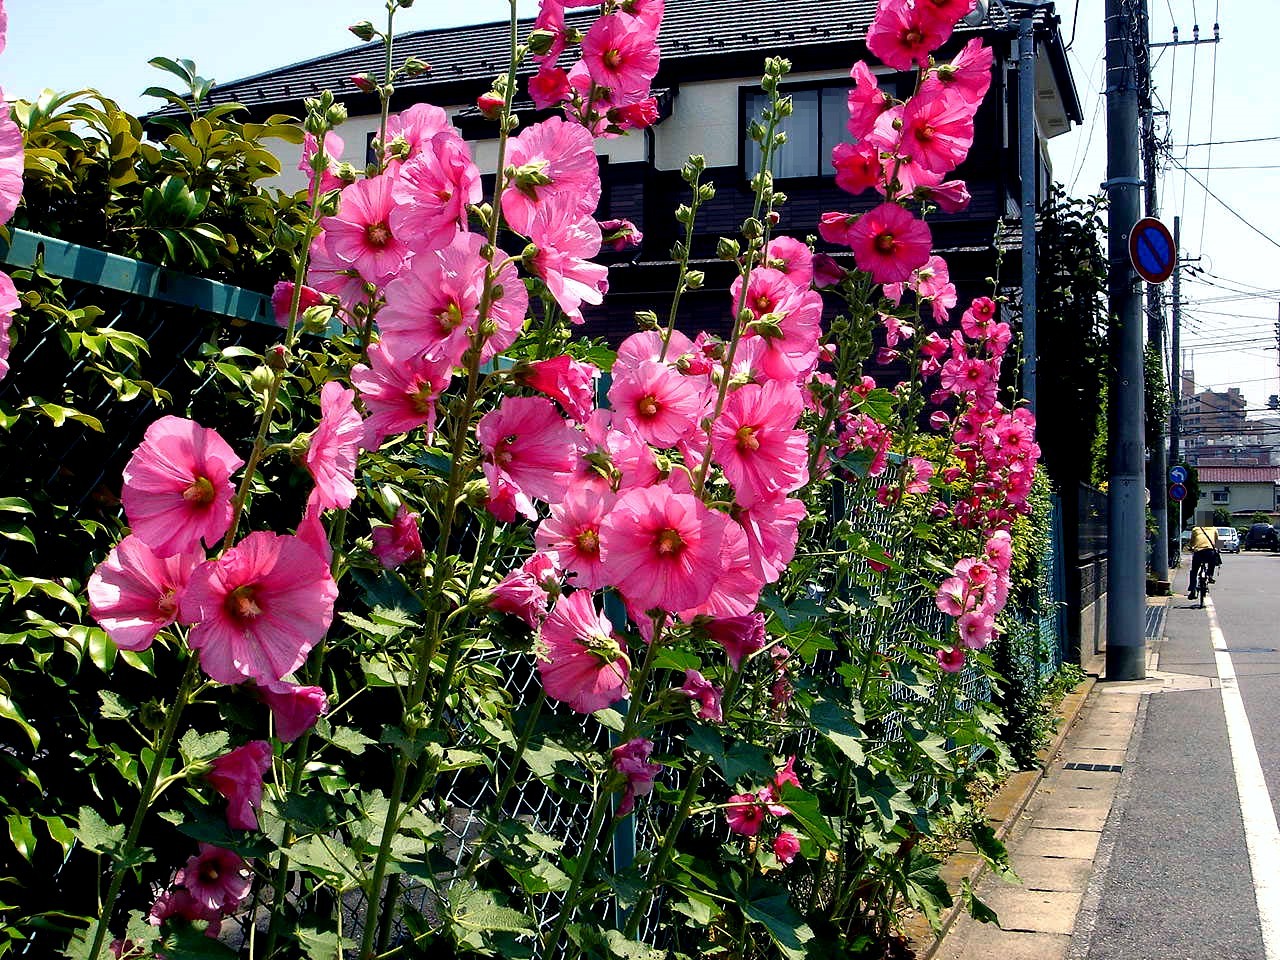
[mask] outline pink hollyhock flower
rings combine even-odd
[[[268,742],[259,740],[249,742],[213,760],[206,778],[216,791],[228,800],[227,821],[232,829],[255,830],[259,827],[255,810],[261,806],[263,779],[271,765],[272,749]]]
[[[23,134],[11,117],[8,103],[0,92],[0,223],[7,223],[15,213],[23,191],[23,176],[25,160]]]
[[[322,518],[323,509],[319,501],[314,487],[308,498],[303,515],[295,531],[296,536],[320,556],[327,564],[332,562],[332,548]]]
[[[336,296],[345,311],[351,312],[369,300],[365,282],[350,264],[336,257],[330,249],[327,237],[322,231],[312,243],[307,276],[308,283],[319,291]]]
[[[287,328],[295,285],[289,281],[280,281],[274,287],[271,299],[275,321],[282,328]],[[324,294],[308,286],[303,285],[299,297],[298,314],[299,318],[307,309],[324,304]]]
[[[20,308],[21,304],[11,278],[6,273],[0,272],[0,381],[7,375],[9,368],[8,359],[12,344],[10,331],[14,313]]]
[[[800,843],[798,838],[792,833],[788,831],[781,831],[773,843],[773,851],[778,860],[785,864],[790,864],[800,852]]]
[[[973,114],[972,105],[959,94],[943,90],[933,95],[921,94],[909,100],[904,109],[899,150],[926,169],[938,173],[947,173],[963,161],[972,146],[974,138]]]
[[[870,67],[864,61],[857,61],[851,70],[850,75],[855,81],[855,86],[848,91],[848,108],[849,118],[846,125],[854,140],[863,140],[874,129],[877,118],[892,106],[892,98],[879,88],[877,80]]]
[[[723,691],[709,681],[697,670],[687,669],[684,684],[679,688],[694,701],[693,712],[698,718],[716,723],[723,722],[722,701]]]
[[[351,379],[370,415],[364,422],[362,444],[365,449],[377,450],[385,437],[424,427],[424,438],[429,439],[434,430],[436,414],[436,400],[449,383],[451,363],[414,352],[405,358],[393,353],[385,342],[369,346],[368,353],[371,366],[358,364],[352,368]]]
[[[857,218],[850,214],[839,212],[826,212],[819,217],[818,230],[822,239],[829,243],[844,246],[850,246],[850,237],[852,228]]]
[[[633,368],[614,369],[614,379],[608,394],[616,418],[630,424],[643,439],[660,448],[671,447],[695,430],[705,410],[705,394],[699,382],[655,361],[643,361]]]
[[[515,522],[517,516],[523,516],[530,521],[538,520],[538,513],[532,499],[499,468],[494,463],[483,463],[483,469],[489,488],[489,495],[485,505],[487,510],[497,519],[505,524]]]
[[[950,63],[941,65],[927,78],[920,91],[924,93],[936,85],[959,92],[965,99],[976,105],[984,98],[991,84],[994,60],[993,49],[984,45],[981,39],[975,38],[970,40]]]
[[[602,244],[617,252],[638,248],[643,240],[643,234],[636,225],[629,220],[623,219],[609,219],[598,222],[602,232]]]
[[[744,793],[730,796],[726,808],[726,821],[731,832],[746,836],[754,836],[758,834],[764,822],[766,814],[766,807],[754,793]]]
[[[644,26],[655,34],[659,31],[665,7],[665,0],[624,0],[619,6],[625,12],[637,18]],[[568,6],[594,6],[594,0],[576,0],[576,2],[570,2]]]
[[[487,241],[481,234],[461,233],[443,248],[415,256],[408,268],[385,288],[386,303],[377,318],[384,339],[400,357],[423,351],[459,367],[476,334],[485,275],[490,265],[480,251]],[[514,343],[523,326],[528,303],[527,294],[513,263],[507,262],[498,273],[494,287],[502,292],[490,305],[488,317],[497,327],[483,342],[479,358],[485,362]]]
[[[807,244],[793,237],[782,236],[772,239],[766,249],[764,265],[777,270],[796,287],[802,290],[807,290],[813,281],[813,254]]]
[[[901,0],[881,3],[866,38],[866,45],[869,51],[890,67],[900,71],[912,70],[916,65],[927,65],[929,53],[946,42],[952,31],[956,18],[947,21],[924,9],[922,5],[908,3]]]
[[[529,226],[529,236],[537,251],[527,262],[529,269],[546,283],[548,290],[569,319],[575,323],[583,322],[581,304],[600,305],[607,287],[608,268],[588,261],[600,252],[602,236],[599,224],[589,216],[579,215],[566,201],[536,205]]]
[[[556,565],[547,554],[538,553],[533,555],[520,567],[510,572],[493,588],[489,602],[490,608],[498,612],[517,616],[534,629],[547,613],[548,586],[553,585],[558,578]]]
[[[574,468],[579,435],[560,415],[550,401],[539,397],[508,397],[501,402],[497,409],[483,416],[477,424],[476,435],[486,462],[492,464],[508,479],[530,497],[548,502],[558,501],[567,490]]]
[[[561,68],[545,63],[528,82],[529,94],[536,108],[542,110],[549,109],[568,98],[572,91],[567,73]]]
[[[748,384],[730,394],[711,432],[713,456],[734,489],[736,503],[746,506],[792,492],[808,481],[808,442],[806,433],[794,428],[803,410],[803,397],[794,385],[772,381],[763,386]]]
[[[1011,536],[1008,531],[1001,530],[994,533],[987,540],[984,552],[992,566],[998,573],[1007,573],[1010,567],[1012,559],[1012,547]]]
[[[324,167],[320,172],[319,190],[321,194],[342,188],[343,182],[337,174],[344,146],[343,139],[333,132],[327,132],[324,137]],[[308,198],[315,185],[316,173],[313,163],[318,151],[319,140],[312,134],[307,132],[304,136],[302,153],[297,169],[305,174],[308,187]]]
[[[440,107],[425,103],[417,103],[400,113],[388,116],[384,154],[387,158],[407,162],[416,157],[438,134],[451,129],[447,113]]]
[[[839,188],[855,196],[881,183],[885,175],[885,170],[878,147],[866,142],[857,144],[839,143],[833,148],[832,161],[835,172],[835,182]]]
[[[602,614],[596,612],[590,591],[580,590],[561,597],[542,625],[540,636],[544,649],[538,667],[546,694],[553,699],[565,703],[579,713],[592,713],[610,706],[627,695],[630,664],[625,652],[612,634],[612,623]]]
[[[940,667],[945,671],[952,673],[957,673],[965,667],[966,653],[963,646],[936,650],[936,656]]]
[[[648,95],[649,87],[658,70],[660,57],[654,30],[637,17],[616,13],[599,18],[588,31],[582,42],[582,59],[594,84],[605,89],[616,103],[632,102]]]
[[[503,216],[514,231],[526,236],[530,236],[535,212],[542,205],[549,204],[564,208],[572,220],[588,216],[596,209],[601,193],[599,166],[591,134],[581,126],[556,116],[526,129],[508,141],[507,163],[509,184],[502,196]]]
[[[616,586],[636,609],[643,611],[654,609],[681,611],[697,606],[708,598],[722,573],[721,548],[724,537],[723,522],[694,495],[673,492],[669,486],[663,484],[648,488],[631,490],[621,495],[600,526],[602,560],[610,583]]]
[[[912,194],[918,200],[935,203],[944,213],[958,213],[967,208],[971,200],[971,196],[964,181],[952,180],[931,185],[918,183]]]
[[[753,568],[750,544],[743,528],[717,512],[711,518],[716,524],[723,527],[723,537],[720,560],[722,572],[706,600],[695,606],[678,612],[681,619],[688,622],[698,617],[724,618],[749,615],[755,610],[763,583]]]
[[[754,613],[744,616],[715,619],[709,621],[703,625],[703,629],[711,639],[718,643],[724,648],[731,667],[736,671],[740,669],[744,660],[763,648],[766,642],[764,614]]]
[[[894,203],[883,203],[860,217],[850,229],[848,239],[858,267],[871,275],[873,282],[888,283],[907,280],[915,269],[926,264],[931,254],[932,240],[928,226],[904,208]]]
[[[740,277],[733,282],[730,293],[735,305],[741,303],[754,317],[744,339],[759,339],[764,348],[758,359],[759,370],[772,380],[793,381],[810,373],[818,361],[822,311],[822,297],[815,291],[798,289],[779,271],[763,266],[751,272],[744,296]]]
[[[949,616],[958,617],[974,605],[976,599],[972,596],[970,587],[962,577],[948,577],[940,584],[935,598],[935,602],[939,610]]]
[[[975,7],[975,0],[914,0],[915,4],[932,16],[942,21],[949,27],[973,11]]]
[[[397,275],[410,253],[409,247],[391,231],[390,217],[394,204],[393,196],[396,172],[387,172],[376,177],[359,180],[345,187],[341,192],[337,214],[322,220],[327,249],[339,260],[347,264],[368,282],[383,285]]]
[[[601,371],[592,364],[578,361],[566,354],[546,360],[534,361],[517,372],[517,381],[554,399],[568,415],[578,421],[585,421],[595,407],[595,387]]]
[[[200,920],[210,922],[205,935],[216,936],[220,928],[222,916],[221,912],[200,902],[185,887],[175,886],[163,891],[154,902],[147,915],[148,924],[159,927],[167,920],[177,918],[189,921]],[[153,953],[125,954],[126,957],[155,958]],[[180,881],[184,876],[184,871],[179,870],[175,878]]]
[[[151,424],[123,471],[122,502],[133,532],[160,557],[168,557],[194,548],[201,541],[212,547],[226,531],[231,521],[233,489],[229,478],[244,463],[216,431],[177,416],[165,416]]]
[[[905,492],[913,494],[927,493],[930,488],[929,482],[934,473],[934,465],[929,460],[919,457],[910,457],[907,466],[907,481],[905,485]]]
[[[633,373],[644,361],[658,361],[663,355],[663,333],[656,331],[640,331],[629,336],[619,345],[614,363],[613,372],[615,377],[623,372]],[[677,330],[673,330],[665,354],[665,362],[671,364],[678,358],[695,352],[695,345],[686,335]]]
[[[189,645],[200,652],[202,669],[214,680],[234,685],[249,677],[260,682],[279,679],[299,668],[313,644],[323,637],[331,622],[337,589],[324,558],[299,538],[260,531],[252,533],[217,559],[197,567],[180,599],[180,620],[194,625],[189,636]]]
[[[644,129],[656,123],[660,116],[657,100],[653,97],[647,97],[636,102],[617,106],[609,110],[608,117],[610,123],[621,131],[633,129]]]
[[[565,21],[565,0],[540,0],[538,14],[533,25],[533,29],[551,34],[551,40],[545,52],[534,55],[541,64],[554,64],[559,58],[566,46]]]
[[[773,501],[762,501],[735,512],[735,517],[747,536],[752,572],[764,583],[772,583],[778,578],[794,556],[800,522],[808,514],[802,501],[784,498]]]
[[[269,707],[275,726],[275,736],[283,742],[292,742],[315,725],[318,718],[328,712],[329,706],[327,695],[323,689],[317,686],[300,686],[284,681],[267,681],[258,685],[256,691],[260,699]]]
[[[948,415],[943,410],[936,410],[930,414],[929,421],[931,429],[938,431],[943,431],[950,425],[951,421]]]
[[[198,854],[190,858],[180,873],[181,884],[196,902],[206,909],[224,916],[234,913],[247,897],[252,885],[252,875],[247,861],[232,851],[205,843],[200,843]]]
[[[194,544],[187,550],[161,560],[136,534],[121,541],[91,575],[87,589],[91,613],[120,649],[138,651],[148,649],[159,631],[177,620],[178,599],[196,566],[204,560],[204,551]]]
[[[585,444],[579,448],[580,457],[577,470],[577,479],[599,488],[602,484],[610,490],[620,490],[650,486],[659,479],[656,456],[652,448],[640,438],[631,424],[620,419],[615,427],[613,412],[597,408],[584,423]]]
[[[654,746],[653,742],[644,738],[635,738],[613,749],[611,754],[613,767],[626,778],[623,799],[619,802],[616,812],[617,817],[625,816],[633,810],[635,797],[647,795],[651,792],[657,776],[662,771],[662,765],[650,760]]]
[[[424,550],[419,530],[419,514],[410,511],[402,504],[398,508],[391,524],[374,527],[372,531],[372,551],[384,568],[393,569],[408,562],[421,560],[424,556]]]
[[[957,620],[957,626],[964,645],[972,649],[980,649],[986,646],[994,634],[994,620],[991,614],[980,611],[972,611],[962,614]]]
[[[824,288],[840,285],[849,273],[835,261],[830,255],[818,253],[813,257],[814,277],[814,286]]]
[[[324,383],[321,394],[321,420],[307,447],[303,460],[316,485],[316,498],[320,509],[346,509],[355,497],[354,475],[358,453],[364,431],[363,421],[354,406],[355,391],[344,388],[334,380]]]
[[[614,494],[575,486],[570,488],[561,502],[552,505],[550,517],[539,525],[535,535],[535,542],[539,550],[554,557],[558,567],[573,576],[572,585],[590,590],[599,589],[608,583],[600,553],[600,527],[604,517],[611,510],[616,498]]]
[[[454,132],[450,131],[436,136],[426,143],[415,157],[402,165],[392,191],[395,204],[389,215],[389,226],[394,235],[402,238],[412,251],[423,252],[439,249],[449,244],[459,232],[467,229],[467,207],[482,200],[480,173],[464,140]]]

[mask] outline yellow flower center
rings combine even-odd
[[[668,527],[658,533],[656,539],[657,553],[662,556],[670,556],[680,552],[685,545],[685,542],[678,531]]]
[[[207,505],[215,499],[215,490],[213,484],[207,477],[199,476],[183,491],[183,498],[189,503],[200,505]]]
[[[225,608],[227,612],[233,619],[244,622],[249,622],[262,614],[263,610],[256,600],[254,585],[244,585],[232,591],[227,597],[225,603]]]

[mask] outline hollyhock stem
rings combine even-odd
[[[384,82],[379,91],[381,107],[379,134],[379,143],[380,155],[378,159],[378,169],[381,173],[386,169],[387,157],[387,146],[386,139],[389,115],[389,104],[393,72],[393,28],[394,14],[397,7],[397,0],[387,0],[387,28],[383,38],[385,55],[384,66]]]
[[[177,730],[183,712],[189,701],[199,676],[199,659],[193,652],[189,657],[173,706],[167,713],[165,723],[154,749],[154,756],[141,792],[139,803],[115,863],[112,868],[112,877],[106,897],[102,903],[88,957],[98,958],[108,932],[108,926],[127,871],[118,861],[128,861],[135,851],[145,818],[155,794],[161,771]]]
[[[701,205],[700,182],[703,170],[702,166],[698,164],[690,184],[692,195],[686,226],[684,242],[680,252],[678,275],[672,298],[666,330],[662,340],[662,347],[658,358],[659,362],[665,361],[671,338],[674,332],[679,304],[685,288],[696,217]]]
[[[491,263],[486,272],[478,309],[476,329],[467,358],[467,389],[459,409],[452,442],[452,463],[441,517],[430,597],[440,597],[448,566],[446,562],[459,493],[462,487],[465,441],[476,400],[483,327],[493,300],[493,289],[498,273]],[[381,927],[379,923],[382,910],[394,910],[394,901],[383,896],[391,845],[402,819],[410,756],[398,749],[383,828],[367,890],[368,905],[359,953],[360,960],[372,960]],[[429,608],[432,612],[418,652],[416,673],[406,701],[406,712],[416,710],[424,698],[432,664],[441,644],[442,603],[433,603]],[[495,187],[488,237],[490,248],[496,251],[502,216],[501,196],[506,185],[505,166],[515,83],[506,84],[498,144]],[[514,78],[518,64],[518,22],[516,0],[509,0],[509,77]]]

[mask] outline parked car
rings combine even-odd
[[[1232,527],[1218,527],[1217,529],[1220,552],[1239,553],[1241,548],[1241,543],[1238,531]]]
[[[1280,533],[1272,525],[1265,523],[1255,523],[1249,528],[1243,545],[1244,549],[1251,550],[1269,549],[1273,551],[1280,549]]]

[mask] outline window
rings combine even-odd
[[[1224,505],[1230,503],[1230,492],[1228,487],[1227,489],[1212,490],[1212,500],[1213,504],[1220,504]]]
[[[838,143],[853,142],[847,128],[847,98],[851,83],[835,81],[829,85],[794,88],[784,87],[782,92],[792,98],[793,113],[779,124],[780,131],[787,133],[788,141],[774,156],[773,174],[779,179],[834,175],[831,152]],[[743,145],[742,155],[745,175],[750,179],[759,167],[761,146],[750,138],[748,132],[752,120],[759,119],[770,99],[764,91],[750,90],[742,98],[741,134]],[[901,75],[891,74],[879,77],[880,87],[891,95],[898,96]]]

